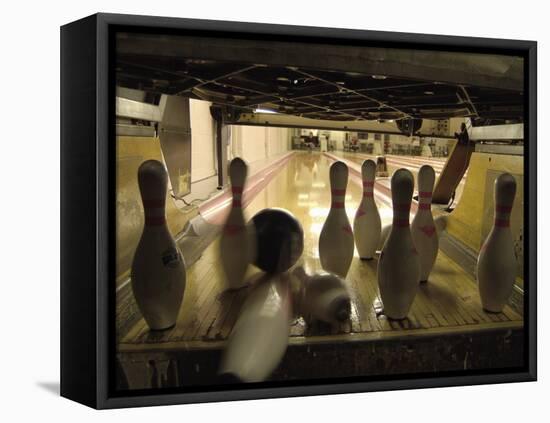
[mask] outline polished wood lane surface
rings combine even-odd
[[[377,260],[362,261],[355,255],[346,281],[352,297],[352,315],[350,320],[335,328],[318,324],[309,326],[298,316],[291,324],[291,343],[351,341],[365,339],[453,332],[474,331],[497,328],[522,328],[523,318],[508,307],[498,314],[487,313],[482,310],[475,281],[453,261],[440,251],[428,284],[421,285],[408,318],[398,322],[389,320],[384,316],[378,290],[376,275]],[[174,349],[216,348],[222,345],[230,333],[250,287],[234,292],[222,292],[222,275],[218,260],[218,246],[216,241],[205,250],[200,259],[187,270],[187,290],[175,328],[160,332],[150,332],[142,318],[121,341],[118,347],[120,352]],[[301,262],[309,272],[320,269],[318,250],[318,238],[330,205],[330,189],[328,172],[331,160],[324,155],[304,152],[296,154],[262,191],[251,201],[245,210],[247,218],[265,207],[281,207],[289,210],[301,221],[305,235],[304,253]],[[351,222],[362,195],[361,187],[350,179],[346,196],[346,211]],[[391,219],[391,210],[385,202],[378,202],[385,224]],[[251,265],[249,278],[259,271]]]

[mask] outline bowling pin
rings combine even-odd
[[[283,357],[287,348],[292,314],[292,298],[290,286],[290,279],[287,272],[275,275],[264,274],[255,284],[241,309],[240,314],[228,340],[228,342],[223,354],[220,373],[225,380],[245,382],[260,382],[268,378],[278,365]]]
[[[224,224],[219,244],[220,250],[220,261],[225,275],[226,287],[229,289],[238,289],[245,285],[244,279],[248,266],[254,259],[255,242],[254,238],[252,225],[246,225],[242,207],[242,198],[243,190],[248,170],[246,163],[241,158],[234,158],[229,165],[229,176],[231,183],[232,201],[231,208],[226,221]]]
[[[183,298],[186,282],[186,272],[184,259],[167,226],[165,214],[165,207],[168,176],[163,164],[155,160],[147,160],[140,165],[138,172],[138,182],[144,209],[145,219],[142,235],[134,255],[131,271],[131,283],[136,302],[146,322],[151,329],[158,330],[169,328],[175,324]]]
[[[390,319],[402,319],[406,318],[417,292],[420,274],[420,265],[418,255],[412,237],[409,225],[409,218],[414,182],[412,173],[406,169],[399,169],[393,175],[391,181],[391,189],[393,209],[393,220],[390,232],[381,252],[378,264],[377,274],[380,293],[384,308],[384,312]]]
[[[323,272],[316,273],[312,275],[308,275],[302,266],[297,266],[292,273],[301,283],[299,307],[300,313],[306,321],[311,322],[315,320],[336,324],[349,319],[351,307],[351,301],[349,293],[343,280],[333,273]]]
[[[435,171],[430,165],[424,165],[419,169],[418,176],[418,209],[413,219],[411,226],[411,232],[415,246],[418,252],[420,263],[420,282],[426,282],[433,267],[438,253],[439,243],[437,231],[431,211],[431,205],[432,193],[435,180]]]
[[[495,205],[495,219],[491,230],[480,250],[477,263],[477,275],[482,306],[486,311],[495,312],[501,312],[512,292],[517,270],[517,266],[514,245],[514,240],[510,228],[510,216],[516,192],[516,182],[514,177],[508,173],[503,173],[496,179],[494,195]]]
[[[341,277],[345,278],[350,267],[354,251],[354,239],[352,230],[346,213],[345,204],[345,198],[348,176],[348,168],[342,161],[337,161],[330,166],[331,204],[329,213],[320,233],[319,244],[319,253],[321,264],[324,270],[334,273]]]
[[[373,195],[376,167],[376,163],[372,160],[365,160],[362,165],[363,196],[355,216],[353,228],[355,242],[360,258],[366,260],[372,259],[380,241],[381,231],[381,221],[377,206],[374,200]]]

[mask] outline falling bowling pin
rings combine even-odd
[[[369,260],[373,258],[380,241],[381,231],[381,221],[377,206],[374,200],[373,195],[376,167],[376,163],[372,160],[365,160],[362,165],[363,196],[355,216],[353,228],[355,242],[359,255],[361,259]]]
[[[419,169],[418,176],[418,209],[413,219],[411,226],[411,232],[416,249],[417,249],[420,262],[420,282],[426,282],[433,267],[438,253],[439,243],[437,231],[431,211],[431,205],[432,193],[435,180],[435,173],[433,168],[428,165],[424,165]]]
[[[331,204],[329,213],[320,233],[319,244],[319,253],[321,264],[324,270],[334,273],[345,278],[350,267],[354,251],[354,239],[352,230],[346,213],[345,204],[345,199],[348,177],[348,168],[342,161],[337,161],[330,166]]]
[[[168,229],[165,214],[165,207],[168,177],[163,164],[155,160],[147,160],[140,165],[138,172],[138,182],[144,209],[145,219],[142,235],[134,255],[131,271],[131,283],[136,302],[146,322],[151,329],[158,330],[169,328],[175,324],[183,298],[186,281],[186,272],[184,260],[178,247]]]
[[[379,259],[377,273],[381,298],[384,306],[384,312],[390,319],[402,319],[406,318],[417,292],[420,274],[420,265],[418,255],[412,237],[409,225],[409,218],[414,182],[413,176],[408,169],[399,169],[393,175],[391,181],[391,189],[393,208],[393,222],[387,240],[384,245]]]
[[[287,348],[292,314],[292,298],[289,274],[285,273],[275,274],[276,275],[264,274],[255,284],[241,309],[240,314],[228,340],[222,359],[220,373],[225,380],[245,382],[260,382],[268,378],[275,369],[283,357]]]
[[[480,250],[477,263],[477,275],[480,295],[483,308],[490,312],[501,312],[512,292],[517,270],[514,242],[510,227],[510,216],[516,192],[516,182],[514,177],[508,173],[503,173],[496,179],[494,195],[495,205],[495,219],[491,230]]]
[[[302,266],[297,266],[292,273],[296,278],[300,280],[302,286],[299,304],[300,304],[300,314],[309,322],[317,320],[335,324],[349,319],[351,308],[351,301],[349,293],[343,280],[333,273],[323,272],[308,275]]]
[[[248,266],[254,259],[255,243],[252,225],[246,225],[242,207],[242,198],[243,190],[248,171],[246,163],[241,158],[234,158],[229,165],[229,176],[231,183],[232,201],[231,208],[223,228],[219,244],[220,248],[220,259],[225,276],[226,286],[229,289],[237,289],[243,287],[245,283],[244,279]]]

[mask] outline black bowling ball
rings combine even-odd
[[[255,228],[257,252],[254,264],[262,270],[268,273],[276,273],[285,272],[295,264],[302,254],[304,246],[304,233],[300,222],[289,211],[278,208],[267,208],[254,215],[251,221]]]

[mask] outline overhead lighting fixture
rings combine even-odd
[[[434,95],[434,92],[432,91],[424,91],[424,94],[429,95]]]
[[[256,108],[255,110],[254,108],[254,113],[262,113],[273,114],[277,114],[277,112],[273,110],[269,109],[261,108]]]
[[[379,80],[383,80],[387,79],[387,76],[383,75],[372,75],[372,78],[375,79]]]

